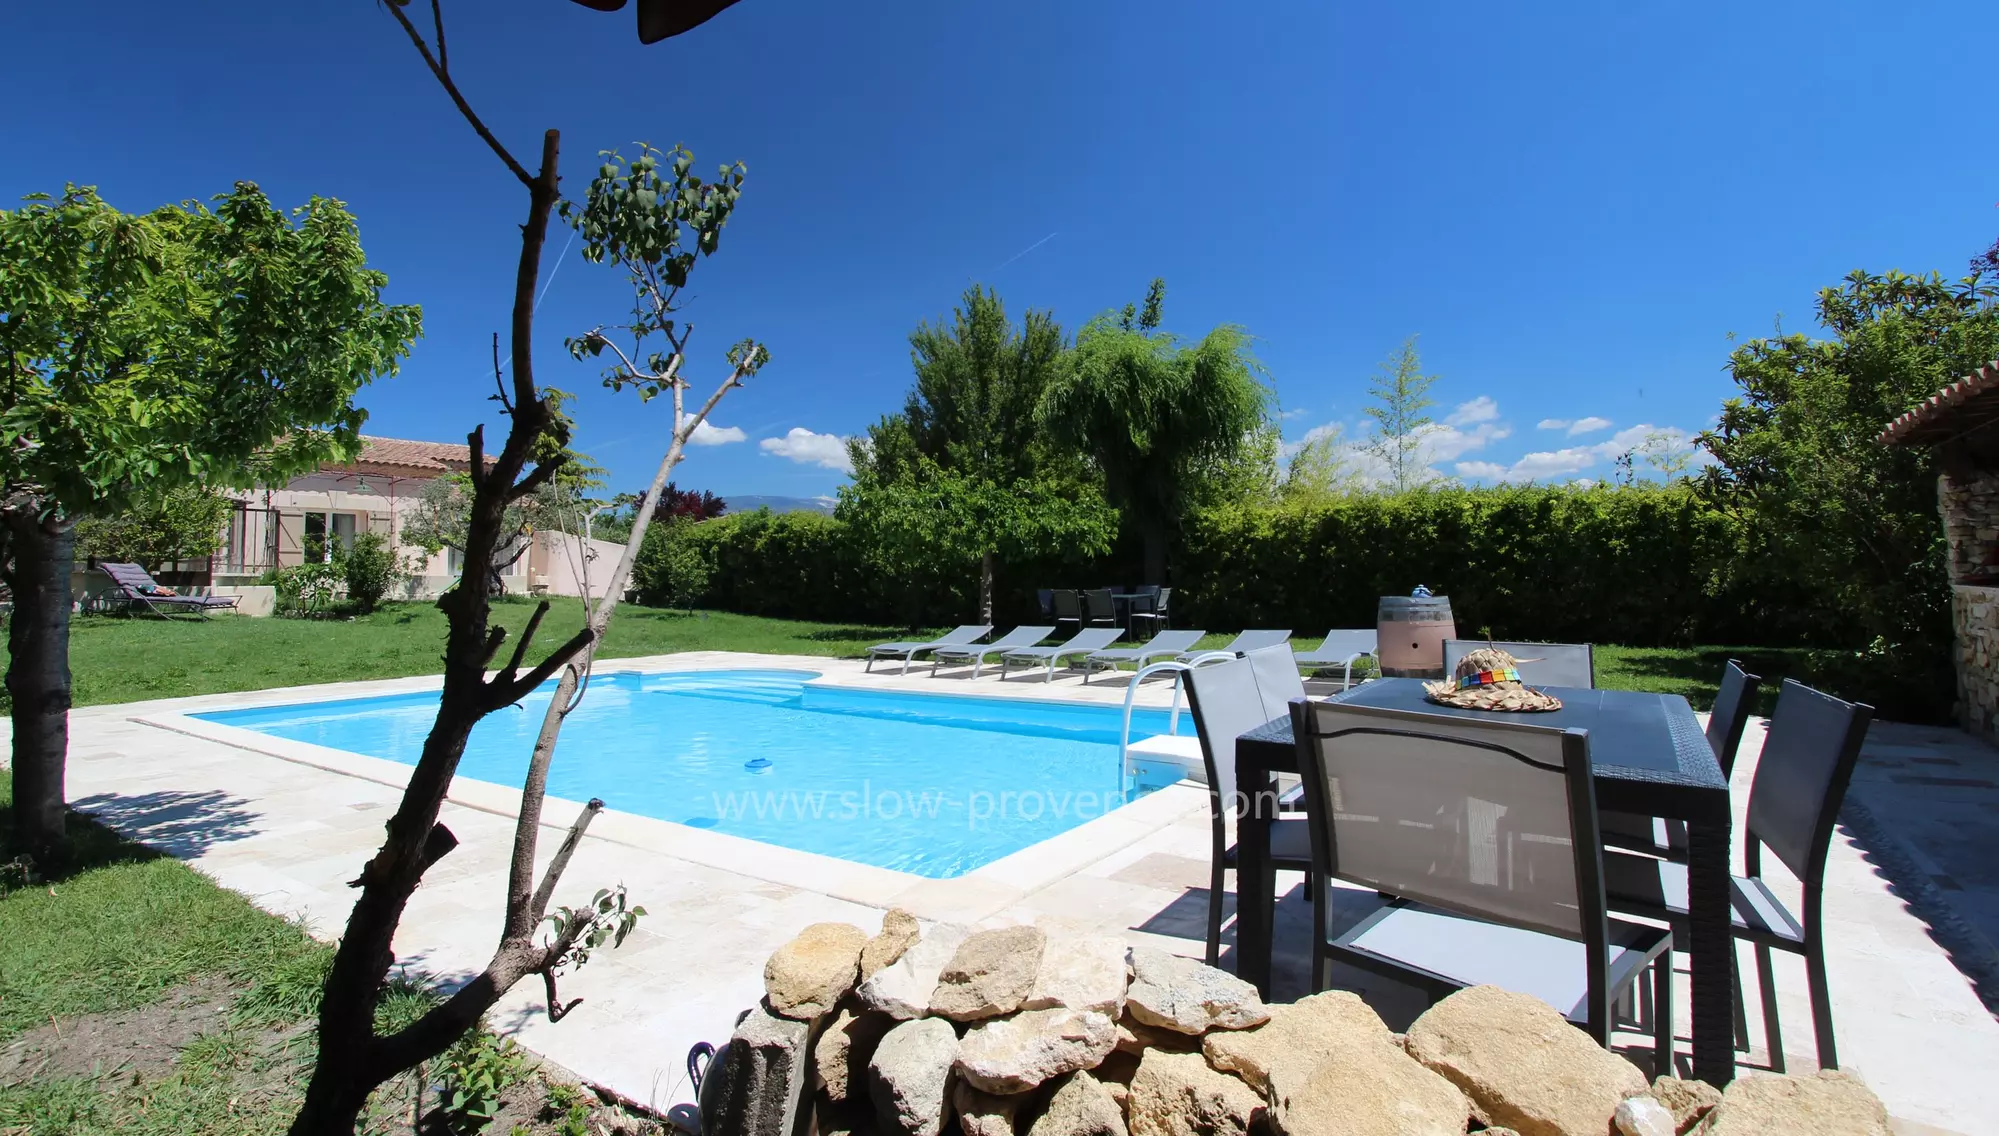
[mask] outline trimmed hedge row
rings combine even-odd
[[[1458,630],[1469,637],[1489,628],[1493,637],[1656,646],[1693,643],[1848,645],[1856,631],[1829,613],[1796,610],[1796,592],[1723,583],[1744,574],[1721,571],[1745,549],[1739,524],[1683,486],[1567,487],[1440,488],[1398,495],[1355,495],[1307,509],[1232,508],[1208,512],[1186,531],[1177,568],[1185,617],[1213,627],[1279,626],[1314,635],[1327,628],[1373,626],[1380,596],[1408,594],[1417,583],[1450,597]]]
[[[1688,486],[1572,487],[1439,488],[1398,495],[1355,495],[1312,507],[1231,507],[1205,512],[1187,524],[1174,563],[1178,623],[1220,629],[1277,625],[1311,636],[1333,627],[1371,626],[1382,595],[1406,595],[1418,583],[1451,598],[1459,630],[1470,636],[1489,628],[1494,637],[1589,641],[1646,647],[1687,643],[1864,647],[1853,620],[1805,607],[1804,589],[1727,581],[1770,580],[1769,573],[1724,571],[1750,547],[1736,520],[1705,505]],[[977,603],[974,573],[939,572],[926,579],[890,578],[848,525],[814,513],[759,513],[733,515],[672,530],[697,549],[708,574],[701,604],[719,609],[786,618],[935,625],[970,618]],[[1094,561],[1000,564],[995,617],[1006,623],[1032,617],[1036,586],[1086,586],[1136,577],[1128,555]]]

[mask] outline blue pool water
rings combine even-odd
[[[806,686],[811,672],[740,670],[599,676],[565,726],[548,781],[551,794],[578,801],[598,796],[615,809],[934,878],[955,877],[1105,813],[1156,786],[1120,787],[1117,744],[1123,713],[1118,707]],[[439,699],[427,693],[205,713],[201,719],[414,765]],[[471,736],[459,774],[504,785],[520,784],[552,687],[481,722]],[[1169,730],[1166,711],[1134,710],[1133,740]]]

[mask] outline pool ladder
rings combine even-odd
[[[1140,668],[1129,681],[1124,701],[1118,760],[1120,798],[1129,793],[1131,726],[1136,694],[1143,680],[1152,674],[1172,672],[1173,676],[1173,697],[1170,711],[1168,736],[1177,737],[1184,675],[1198,666],[1238,658],[1234,652],[1216,650],[1203,653],[1186,662],[1172,660],[1154,663]],[[1177,757],[1179,754],[1161,754],[1167,757]]]

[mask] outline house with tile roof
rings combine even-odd
[[[323,556],[335,544],[350,547],[357,535],[380,532],[405,562],[414,566],[404,586],[405,598],[428,598],[456,582],[463,566],[458,551],[449,548],[432,556],[399,538],[427,484],[470,467],[471,456],[467,445],[363,435],[361,452],[350,463],[329,463],[283,485],[238,492],[226,539],[208,566],[207,580],[186,579],[189,584],[205,583],[222,592],[255,585],[267,570],[298,565],[309,556]],[[559,532],[537,532],[525,554],[501,570],[508,591],[581,595],[585,578],[593,583],[608,576],[620,547]]]

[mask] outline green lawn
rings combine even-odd
[[[445,628],[444,615],[431,604],[403,604],[355,619],[302,620],[221,616],[205,622],[110,616],[80,616],[72,624],[71,656],[77,706],[310,684],[438,673]],[[697,650],[719,650],[857,658],[872,643],[909,636],[900,628],[787,621],[717,612],[684,612],[627,606],[614,618],[604,657],[627,657]],[[1604,646],[1596,649],[1601,686],[1680,693],[1704,710],[1711,701],[1724,661],[1742,657],[1773,691],[1779,677],[1801,671],[1803,651],[1709,647],[1633,648]],[[555,644],[581,624],[582,608],[576,600],[557,600],[538,638]],[[495,622],[517,631],[534,609],[526,601],[504,601],[496,606]],[[1232,636],[1218,633],[1203,639],[1203,647],[1220,647]]]
[[[354,619],[305,620],[219,616],[205,622],[106,615],[80,616],[72,623],[71,658],[77,706],[310,684],[440,673],[446,617],[432,604],[400,604]],[[615,615],[603,656],[626,657],[699,650],[726,650],[824,656],[856,656],[872,643],[904,637],[900,629],[793,622],[722,613],[673,611],[627,606]],[[580,601],[556,600],[536,639],[545,646],[559,643],[582,624]],[[534,610],[526,600],[497,603],[494,622],[517,633]]]

